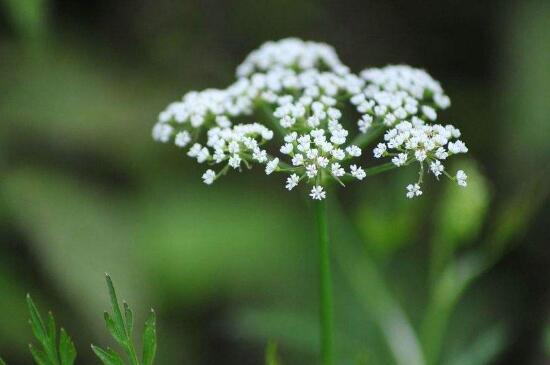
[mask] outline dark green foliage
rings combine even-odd
[[[126,302],[123,303],[123,309],[121,310],[112,281],[109,275],[105,275],[111,302],[112,313],[105,312],[104,317],[106,326],[114,339],[123,349],[131,365],[152,365],[156,354],[156,318],[153,309],[146,322],[143,334],[143,346],[141,363],[138,358],[132,335],[134,326],[133,319],[133,313]],[[113,350],[109,348],[105,350],[92,344],[92,350],[105,365],[121,365],[125,364],[121,356]]]
[[[36,363],[40,365],[73,365],[77,354],[76,349],[71,339],[65,330],[62,327],[59,332],[59,343],[57,340],[58,335],[53,314],[50,311],[46,322],[44,322],[39,312],[30,295],[27,295],[27,303],[30,315],[29,322],[35,337],[40,345],[41,348],[34,347],[31,343],[29,349]],[[2,361],[0,364],[5,365]]]

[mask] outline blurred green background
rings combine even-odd
[[[550,205],[550,2],[545,0],[493,1],[257,1],[0,0],[0,354],[12,365],[32,363],[26,345],[31,339],[24,299],[29,291],[43,309],[51,309],[75,340],[81,364],[97,364],[88,343],[110,344],[101,313],[109,307],[102,273],[111,272],[120,296],[128,300],[142,320],[151,305],[159,315],[159,364],[261,364],[268,339],[276,340],[284,364],[314,364],[317,345],[317,298],[316,253],[309,210],[300,193],[285,193],[280,182],[253,172],[231,175],[212,188],[202,184],[197,166],[173,148],[153,143],[149,133],[159,111],[190,89],[226,86],[244,55],[265,41],[291,36],[327,42],[353,70],[393,63],[406,63],[427,69],[444,86],[454,105],[443,117],[460,128],[472,153],[456,163],[470,174],[470,187],[462,190],[449,183],[430,184],[421,200],[405,201],[403,186],[416,172],[405,169],[348,188],[330,202],[335,271],[338,364],[466,364],[550,364]]]

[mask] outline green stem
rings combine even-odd
[[[321,355],[322,365],[333,365],[333,314],[332,291],[332,283],[330,267],[330,257],[327,214],[326,201],[321,200],[314,203],[315,205],[316,220],[318,232],[319,248],[320,290],[320,319],[321,329],[320,333],[321,347]]]

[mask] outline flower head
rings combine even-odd
[[[301,181],[312,188],[310,195],[313,199],[324,199],[326,195],[325,187],[332,182],[343,183],[350,180],[364,180],[369,170],[363,168],[365,143],[362,134],[374,133],[374,128],[385,133],[382,141],[372,150],[375,158],[389,157],[391,167],[403,167],[417,162],[420,167],[419,181],[407,187],[407,197],[421,196],[422,176],[426,168],[437,178],[444,175],[456,180],[460,186],[466,186],[466,174],[460,170],[454,178],[448,175],[442,162],[450,156],[469,151],[460,139],[460,131],[451,125],[434,124],[440,112],[450,105],[450,100],[441,87],[426,71],[403,65],[367,69],[356,75],[341,62],[334,49],[327,44],[288,38],[275,42],[268,42],[250,53],[237,69],[237,80],[224,89],[210,89],[188,92],[181,100],[171,103],[160,114],[152,131],[153,139],[163,143],[171,142],[185,150],[188,156],[211,167],[202,176],[204,183],[210,184],[228,171],[239,171],[261,165],[267,175],[278,173],[287,174],[285,188],[292,191]],[[350,129],[347,118],[350,105],[357,112],[354,118],[358,126],[358,133]],[[251,117],[263,116],[258,122],[250,122]],[[281,135],[274,140],[275,131]]]

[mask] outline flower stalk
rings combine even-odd
[[[321,365],[333,365],[334,354],[333,353],[333,328],[334,324],[332,290],[332,281],[330,263],[330,251],[326,200],[319,200],[314,202],[319,248],[319,268],[320,290],[320,333],[321,355]]]

